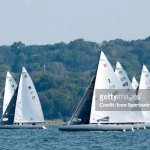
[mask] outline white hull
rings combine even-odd
[[[142,129],[150,129],[150,123],[142,123],[140,124],[98,124],[100,125],[96,124],[80,125],[67,125],[61,126],[60,125],[59,130],[64,131],[125,131],[123,132],[128,131],[132,131]]]
[[[46,127],[42,125],[0,125],[0,129],[46,129]]]

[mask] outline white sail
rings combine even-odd
[[[143,65],[141,76],[140,81],[139,87],[139,91],[138,94],[141,99],[140,100],[142,104],[148,104],[146,103],[150,104],[150,99],[149,101],[150,95],[150,91],[149,93],[150,87],[150,73],[145,65]],[[145,108],[142,107],[142,110],[145,122],[150,122],[150,112],[149,110],[145,111]]]
[[[115,73],[118,79],[121,83],[124,89],[126,89],[124,92],[125,94],[129,96],[131,95],[132,97],[136,97],[136,91],[133,89],[132,84],[130,81],[128,76],[126,72],[118,61],[117,60],[116,66]],[[140,122],[144,122],[144,120],[142,112],[140,109],[140,106],[137,112],[135,109],[132,113],[132,115],[134,114],[135,116],[139,116],[138,117],[137,121]],[[136,100],[132,103],[137,103],[138,101],[138,99],[134,99]]]
[[[115,108],[114,111],[109,111],[109,107],[107,111],[98,111],[96,110],[95,101],[95,93],[96,89],[102,90],[105,89],[114,89],[115,92],[118,92],[117,96],[118,94],[119,96],[119,89],[124,89],[123,87],[117,78],[111,65],[107,59],[103,52],[101,52],[101,54],[97,71],[96,79],[95,84],[93,97],[92,102],[91,112],[90,119],[90,123],[97,123],[99,119],[100,120],[110,123],[122,123],[133,122],[137,122],[143,118],[140,117],[135,115],[134,111],[115,111]]]
[[[132,87],[135,91],[137,89],[139,85],[135,77],[133,77],[132,80]]]
[[[6,76],[5,87],[4,92],[3,107],[3,115],[5,113],[6,109],[12,98],[17,88],[17,85],[15,81],[9,72],[7,72]]]
[[[19,83],[17,99],[16,104],[15,112],[14,123],[33,123],[44,122],[44,119],[42,110],[39,98],[36,91],[33,83],[28,73],[24,67],[22,67],[22,72],[20,77],[20,81]]]
[[[125,89],[133,89],[132,86],[132,85],[126,72],[118,61],[117,60],[116,66],[115,73],[118,79],[121,83]]]
[[[140,81],[139,89],[150,89],[150,73],[145,65],[143,65],[141,76]]]

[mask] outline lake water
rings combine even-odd
[[[129,150],[133,149],[140,150],[150,149],[150,130],[141,130],[133,132],[63,132],[58,130],[57,126],[50,126],[45,130],[29,129],[11,130],[1,129],[0,132],[0,150],[54,150],[106,150],[120,150],[125,149]]]

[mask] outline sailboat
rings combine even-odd
[[[28,73],[24,66],[23,68],[22,66],[22,70],[18,87],[17,89],[17,85],[13,86],[15,88],[14,92],[10,93],[11,86],[8,84],[7,83],[7,76],[6,79],[5,90],[4,99],[3,103],[6,103],[7,104],[5,109],[3,109],[3,115],[2,115],[0,128],[7,129],[24,129],[22,128],[31,129],[35,128],[38,129],[45,129],[45,126],[41,125],[40,124],[40,123],[44,123],[44,118],[41,106],[40,101],[38,96],[31,78]],[[15,83],[14,81],[13,79],[13,83]],[[9,99],[6,98],[8,97]]]
[[[136,126],[139,126],[138,122],[143,122],[143,115],[137,116],[135,112],[131,110],[125,111],[119,111],[115,110],[115,109],[110,111],[109,108],[102,110],[102,108],[98,109],[96,101],[97,96],[96,93],[97,90],[103,91],[103,90],[111,92],[116,95],[119,95],[120,91],[120,90],[124,90],[124,88],[117,78],[117,77],[111,65],[102,51],[101,53],[99,63],[96,76],[93,92],[91,92],[92,96],[90,94],[91,103],[91,107],[89,119],[89,124],[72,125],[68,124],[67,126],[63,126],[59,127],[59,130],[66,131],[111,131],[115,130],[120,131],[132,130],[133,131]],[[88,90],[87,90],[85,94],[86,95]],[[77,113],[78,112],[74,113],[77,114]]]
[[[17,86],[17,85],[14,79],[10,73],[8,72],[7,71],[5,83],[5,87],[2,93],[2,97],[1,104],[2,102],[1,106],[2,104],[1,117],[1,123],[2,125],[4,121],[6,123],[7,121],[7,124],[11,122],[12,122],[14,116],[12,114],[14,113],[12,112],[14,109],[14,104],[13,104],[15,97],[17,90],[16,92]],[[9,117],[6,117],[5,119],[5,113],[7,109],[8,111],[8,106],[11,102],[12,106],[12,107],[10,111],[11,112]]]
[[[132,87],[135,91],[136,95],[138,95],[139,85],[135,77],[133,77],[132,80]]]
[[[132,83],[131,83],[126,71],[125,71],[119,61],[117,61],[116,66],[115,73],[118,79],[121,83],[123,87],[125,90],[126,91],[124,91],[126,95],[130,96],[134,97],[132,96],[136,97],[137,91],[138,90],[134,90],[132,86]],[[137,111],[133,109],[132,110],[134,114],[134,115],[138,116],[138,117],[135,122],[144,122],[144,119],[143,114],[140,107],[139,106]],[[136,103],[135,102],[134,100],[134,104],[138,103],[139,103],[138,99],[136,99]]]
[[[4,114],[7,108],[9,103],[10,103],[11,100],[14,95],[15,92],[17,88],[17,86],[16,82],[12,76],[8,71],[6,75],[5,88],[4,93],[3,108],[3,114]]]
[[[135,77],[133,77],[132,80],[132,87],[134,90],[138,90],[137,89],[139,85]]]
[[[102,90],[104,90],[109,93],[115,94],[116,97],[123,94],[126,95],[130,94],[125,90],[124,89],[123,85],[119,81],[111,65],[102,51],[101,54],[98,67],[95,84],[94,91],[95,91],[98,89],[102,91],[103,92]],[[116,106],[111,112],[109,106],[108,108],[104,110],[98,110],[98,111],[94,108],[96,108],[95,103],[96,105],[95,98],[95,94],[93,94],[92,107],[91,115],[90,120],[91,118],[90,123],[97,123],[97,120],[100,120],[99,124],[100,123],[120,123],[124,124],[128,123],[143,122],[143,120],[142,115],[138,116],[137,116],[135,112],[129,109],[128,111],[124,110],[122,111],[123,108],[117,110]],[[125,102],[124,99],[119,99],[119,101],[117,101],[121,104],[126,104],[126,100]],[[103,118],[108,118],[107,122],[105,119],[103,122]],[[106,101],[102,102],[105,104],[106,103],[107,105],[107,102]],[[135,103],[133,99],[132,103]]]
[[[150,89],[150,73],[146,66],[144,65],[143,64],[142,71],[140,81],[138,94],[140,97],[141,98],[140,101],[142,104],[149,104],[150,100],[149,101],[150,95],[150,91],[149,93]],[[150,120],[150,112],[149,108],[146,108],[142,107],[142,109],[141,107],[144,118],[145,122],[148,126],[149,128]]]

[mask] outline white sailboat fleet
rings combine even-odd
[[[150,93],[144,91],[150,89],[150,73],[144,64],[143,67],[139,86],[135,78],[133,78],[132,83],[130,81],[125,70],[123,68],[119,62],[116,63],[116,67],[115,72],[111,65],[102,51],[101,53],[95,79],[93,79],[85,93],[84,96],[76,110],[68,124],[63,126],[59,127],[59,130],[66,131],[111,131],[115,130],[120,131],[133,131],[136,129],[143,129],[150,128],[150,109],[145,111],[141,105],[148,103],[148,98],[150,97]],[[107,109],[98,108],[99,103],[97,103],[97,97],[96,93],[98,89],[100,91],[107,90],[113,94],[114,94],[113,100],[122,93],[126,95],[130,101],[131,105],[136,105],[136,108],[132,107],[125,110],[121,109],[117,110],[115,108],[111,110],[108,106]],[[138,96],[142,96],[139,94],[143,94],[142,99],[138,100]],[[121,102],[126,103],[124,98]],[[86,111],[86,121],[84,115]],[[107,102],[103,101],[104,104],[108,104]],[[103,98],[102,100],[104,100],[104,96]]]
[[[41,129],[45,129],[45,125],[44,127],[41,123],[44,123],[44,118],[41,106],[40,101],[33,83],[25,67],[22,67],[22,71],[20,77],[19,85],[17,86],[16,82],[15,81],[9,72],[7,72],[6,78],[4,91],[3,94],[3,104],[2,115],[0,123],[0,129],[25,129],[23,128],[30,129],[34,129],[32,128]]]
[[[133,131],[137,129],[150,129],[150,107],[146,108],[144,107],[150,103],[149,96],[150,98],[150,73],[144,64],[143,66],[139,85],[134,76],[131,83],[127,74],[119,62],[116,63],[115,71],[107,59],[104,53],[101,51],[97,72],[90,83],[82,99],[68,124],[63,126],[59,127],[59,130],[66,131]],[[0,129],[31,129],[35,128],[40,129],[45,129],[45,126],[41,125],[44,123],[44,118],[39,98],[31,78],[26,69],[22,66],[22,71],[20,77],[19,86],[15,81],[9,72],[7,72],[4,91],[2,93],[1,98],[3,98],[2,104],[0,125]],[[115,102],[119,99],[119,103],[111,103],[105,99],[106,94],[112,95],[110,100]],[[122,98],[118,97],[123,94],[126,95],[127,99]],[[104,106],[113,106],[114,108],[107,107],[105,108],[101,107],[101,103]],[[134,107],[128,107],[128,109],[123,109],[123,107],[128,105]],[[118,110],[116,106],[121,107]],[[124,101],[128,99],[128,102]]]

